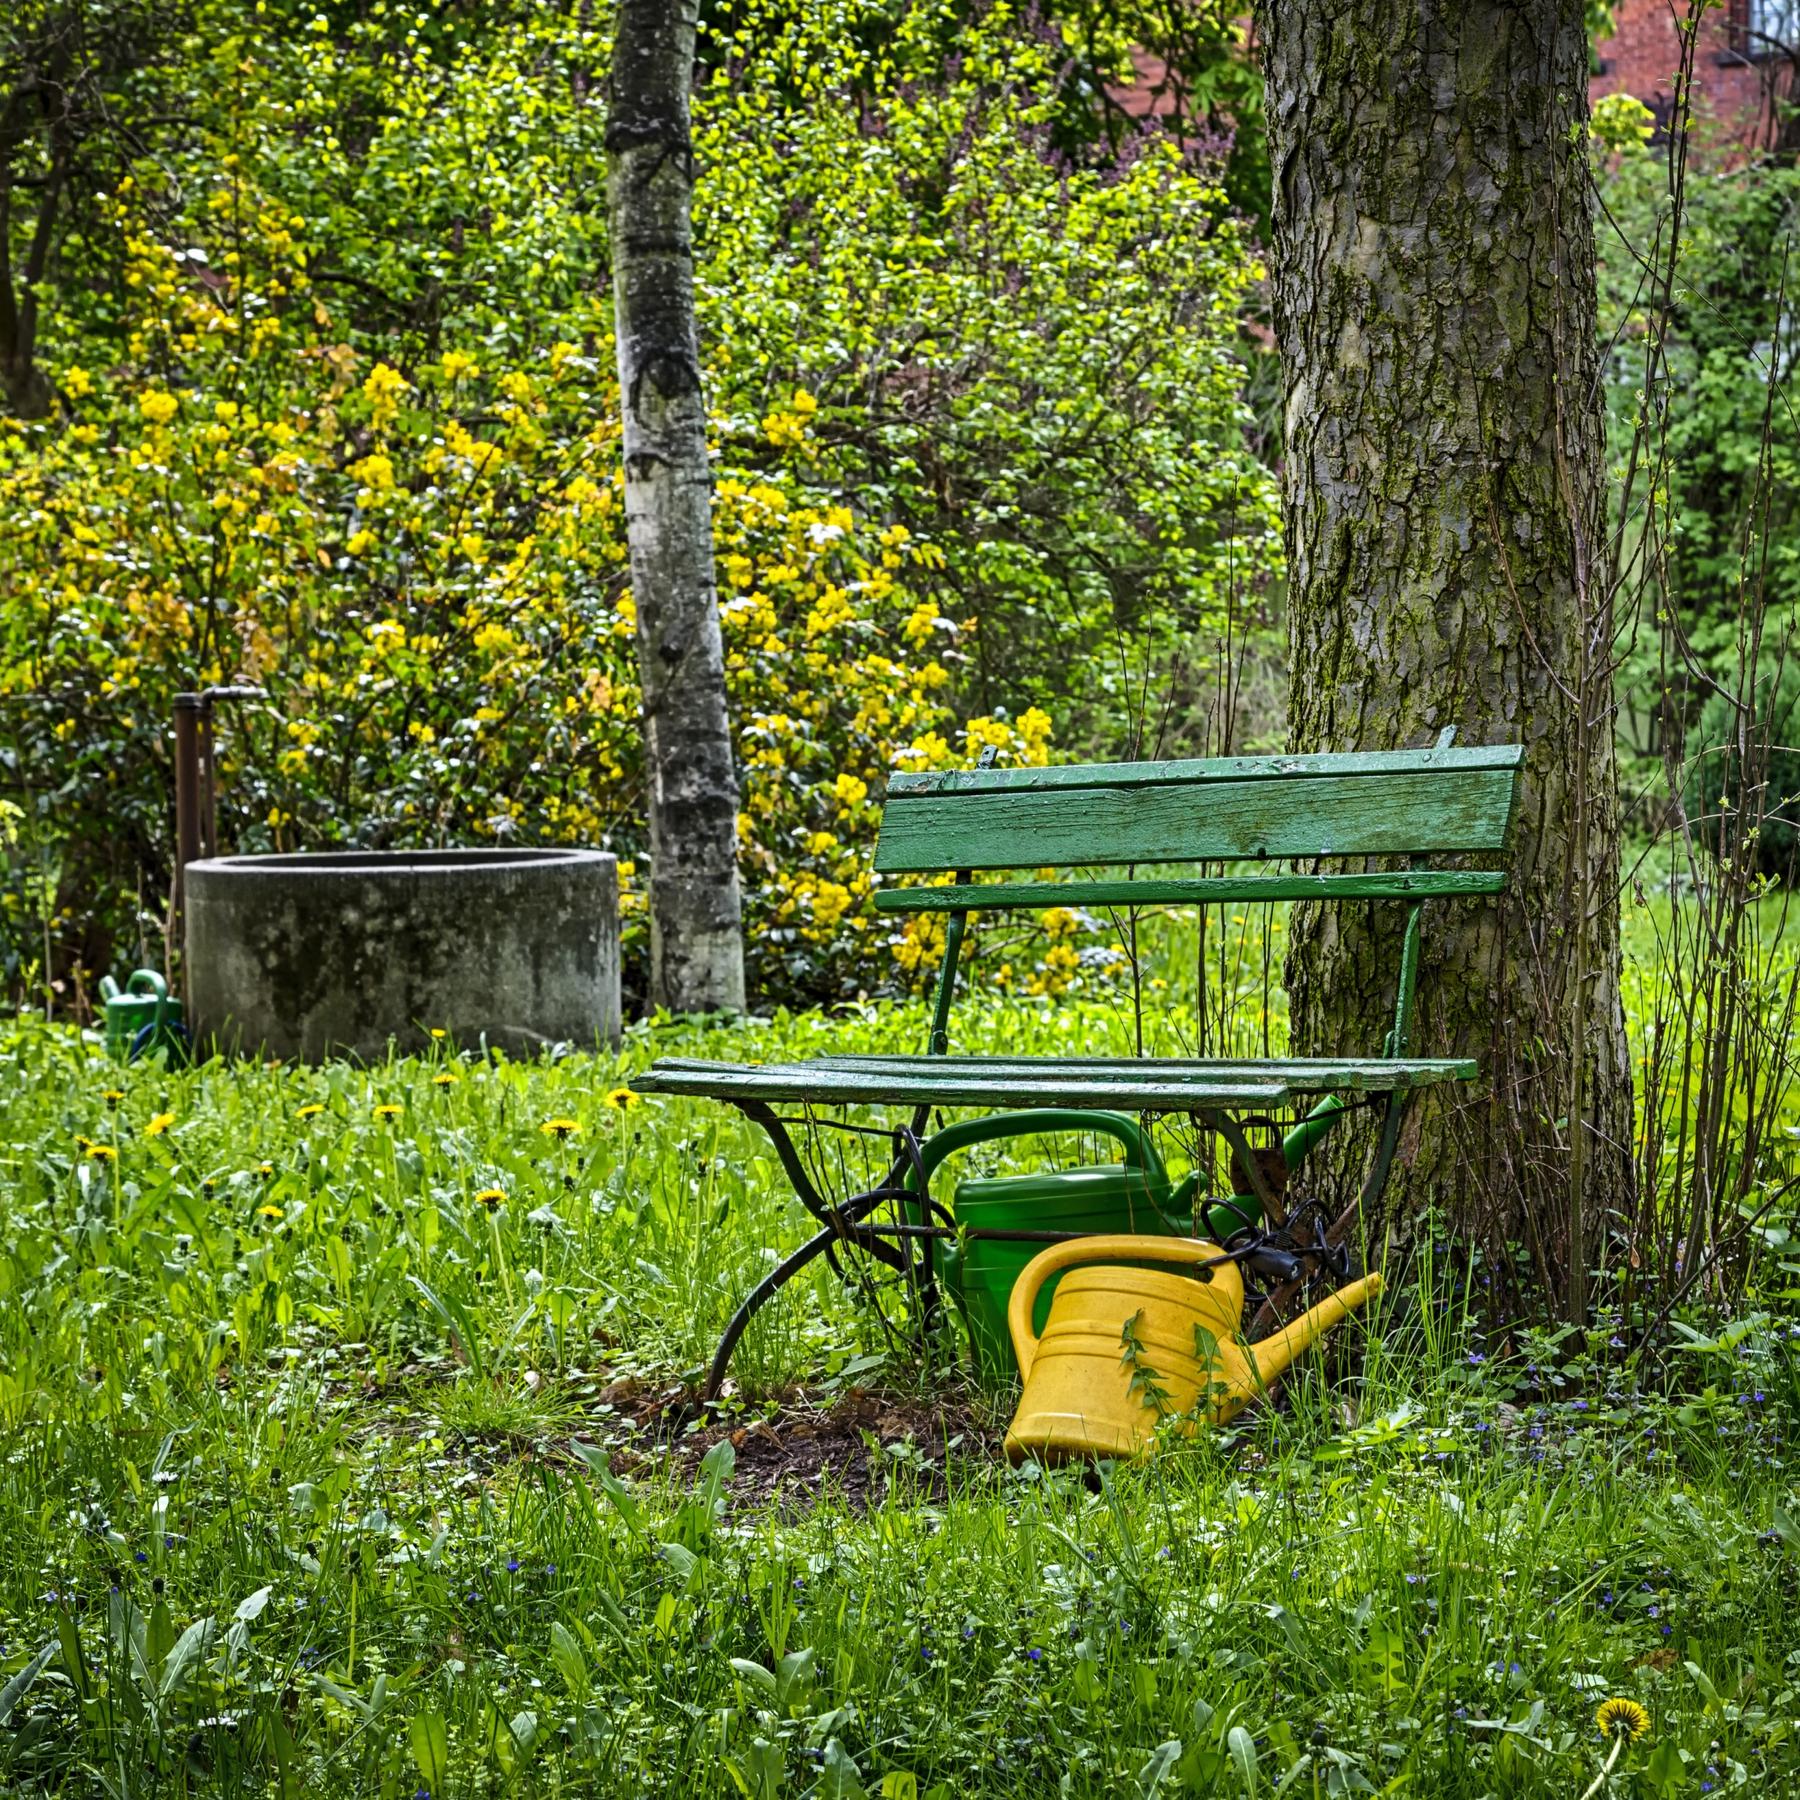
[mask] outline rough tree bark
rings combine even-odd
[[[738,789],[729,730],[712,545],[711,489],[694,297],[691,216],[693,173],[689,112],[698,0],[621,0],[611,76],[606,141],[619,378],[622,395],[628,538],[644,711],[649,789],[652,1000],[680,1013],[742,1008],[745,996],[736,832]]]
[[[1426,747],[1449,724],[1467,745],[1521,740],[1527,748],[1509,893],[1496,903],[1435,902],[1427,910],[1416,1054],[1478,1054],[1488,1077],[1480,1089],[1415,1106],[1386,1214],[1369,1227],[1403,1236],[1427,1202],[1491,1246],[1519,1242],[1574,1314],[1586,1311],[1585,1271],[1607,1212],[1629,1200],[1631,1079],[1620,993],[1617,814],[1607,657],[1610,626],[1600,554],[1603,439],[1597,371],[1593,237],[1586,190],[1587,43],[1578,0],[1260,0],[1275,193],[1274,309],[1285,369],[1292,741],[1297,749]],[[1297,1051],[1365,1051],[1393,993],[1399,908],[1316,909],[1295,920],[1286,973]],[[1320,1177],[1339,1201],[1354,1194],[1356,1152],[1343,1141]]]

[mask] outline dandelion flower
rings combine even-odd
[[[475,1202],[491,1211],[505,1203],[508,1197],[504,1189],[497,1187],[489,1187],[481,1190],[473,1196]]]
[[[627,1087],[620,1087],[610,1091],[604,1096],[605,1104],[616,1110],[627,1110],[641,1104],[640,1097]]]
[[[454,1073],[447,1071],[442,1071],[433,1076],[433,1085],[442,1088],[458,1084],[461,1078]]]
[[[281,1221],[285,1215],[282,1208],[271,1204],[263,1204],[256,1209],[257,1217],[270,1221]]]
[[[435,1040],[441,1040],[446,1037],[447,1033],[446,1028],[438,1027],[430,1028],[429,1035]]]
[[[85,1145],[86,1155],[93,1160],[105,1162],[117,1161],[118,1150],[111,1145],[88,1141]]]
[[[373,1117],[379,1121],[386,1123],[399,1119],[403,1113],[403,1107],[394,1103],[384,1103],[373,1107]]]
[[[559,1117],[545,1120],[539,1128],[544,1134],[562,1140],[579,1133],[581,1126],[576,1120]]]
[[[153,1137],[162,1135],[175,1121],[175,1115],[171,1112],[161,1112],[154,1115],[144,1126],[144,1135]]]
[[[296,1118],[303,1121],[320,1116],[324,1110],[322,1103],[315,1102],[306,1104],[297,1109]]]
[[[124,1091],[117,1088],[104,1089],[101,1097],[110,1109],[115,1108],[126,1098]]]
[[[1596,1726],[1603,1737],[1621,1736],[1629,1743],[1640,1737],[1648,1730],[1650,1722],[1648,1711],[1637,1701],[1627,1697],[1613,1696],[1603,1702],[1595,1714]]]

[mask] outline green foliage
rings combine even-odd
[[[1597,1332],[1586,1349],[1526,1333],[1511,1356],[1483,1340],[1467,1293],[1375,1315],[1354,1380],[1316,1359],[1289,1377],[1284,1405],[1100,1479],[1002,1465],[994,1419],[942,1368],[917,1403],[894,1356],[885,1394],[776,1412],[768,1432],[738,1418],[665,1449],[651,1408],[703,1359],[733,1300],[806,1225],[755,1129],[720,1107],[628,1096],[628,1073],[659,1052],[776,1058],[914,1042],[924,1010],[917,1003],[711,1030],[634,1031],[623,1057],[496,1063],[443,1044],[375,1068],[116,1067],[70,1030],[27,1023],[0,1035],[0,1415],[0,1783],[78,1794],[123,1766],[126,1792],[288,1796],[608,1793],[923,1796],[1301,1793],[1578,1794],[1606,1751],[1592,1716],[1609,1693],[1640,1699],[1653,1717],[1621,1775],[1651,1795],[1754,1779],[1776,1794],[1797,1780],[1792,1616],[1800,1567],[1787,1447],[1800,1423],[1800,1337],[1776,1292],[1735,1320],[1683,1319],[1670,1395]],[[866,1380],[881,1340],[850,1281],[818,1265],[752,1326],[734,1369],[753,1391]],[[1069,1038],[1122,1049],[1130,1023],[1106,1001],[993,1004],[960,1015],[960,1047],[1044,1054]],[[1779,1290],[1793,1243],[1769,1238]],[[780,1499],[765,1484],[792,1457]]]
[[[587,11],[483,15],[474,31],[406,7],[272,16],[221,4],[164,77],[181,124],[121,164],[62,238],[39,348],[61,398],[54,418],[0,423],[0,582],[0,770],[28,802],[34,897],[15,879],[2,949],[14,974],[54,937],[49,975],[98,970],[159,931],[171,864],[167,720],[174,691],[236,679],[267,696],[229,715],[221,737],[223,838],[234,849],[484,840],[643,843],[638,700],[623,530],[600,141],[605,32]],[[1066,96],[1053,47],[1000,9],[964,32],[943,4],[881,9],[821,1],[735,17],[754,60],[718,43],[697,109],[702,314],[718,456],[718,544],[758,988],[772,998],[911,984],[933,960],[908,934],[870,937],[868,854],[887,770],[958,762],[982,743],[1041,760],[1050,738],[1119,740],[1124,630],[1159,669],[1267,575],[1277,553],[1270,480],[1243,449],[1236,320],[1256,268],[1207,163],[1154,136],[1107,169],[1071,165],[1051,141]]]
[[[1748,760],[1740,752],[1740,710],[1729,693],[1717,693],[1707,702],[1688,741],[1688,778],[1684,804],[1701,840],[1715,855],[1731,853],[1740,828],[1756,832],[1750,860],[1761,873],[1789,881],[1795,876],[1800,848],[1800,666],[1788,655],[1759,686],[1757,744]],[[1757,781],[1760,793],[1746,792],[1749,779]],[[1746,808],[1752,816],[1739,823]]]
[[[1635,433],[1652,425],[1636,466],[1657,514],[1657,555],[1644,567],[1640,516],[1622,518],[1622,552],[1641,613],[1622,668],[1626,749],[1642,758],[1635,773],[1645,785],[1660,780],[1654,763],[1664,740],[1680,744],[1706,704],[1709,679],[1743,694],[1751,681],[1771,685],[1800,611],[1800,442],[1787,383],[1793,325],[1790,249],[1800,209],[1800,170],[1766,159],[1722,174],[1690,173],[1673,282],[1666,365],[1653,396],[1644,394],[1644,345],[1655,324],[1656,286],[1649,269],[1667,254],[1671,222],[1665,161],[1636,141],[1642,121],[1622,104],[1594,121],[1613,157],[1596,175],[1606,210],[1599,234],[1602,328],[1612,335],[1609,370],[1614,465],[1624,471]],[[1739,679],[1741,625],[1758,616],[1765,667]],[[1646,470],[1666,421],[1666,474]],[[1700,734],[1706,743],[1719,742],[1717,709]]]

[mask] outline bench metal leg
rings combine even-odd
[[[790,1279],[823,1254],[841,1274],[833,1252],[841,1244],[860,1249],[913,1282],[925,1321],[935,1317],[940,1305],[930,1239],[923,1240],[917,1266],[907,1241],[891,1244],[861,1226],[867,1216],[886,1203],[908,1208],[919,1198],[903,1184],[919,1163],[917,1133],[925,1121],[922,1108],[911,1129],[897,1132],[893,1160],[881,1184],[838,1205],[820,1193],[782,1120],[764,1101],[736,1101],[741,1111],[762,1128],[769,1139],[797,1197],[823,1228],[768,1272],[734,1312],[717,1349],[702,1392],[703,1405],[716,1400],[733,1352],[752,1318]]]
[[[787,1281],[826,1251],[839,1234],[835,1226],[829,1226],[777,1264],[757,1285],[734,1312],[719,1343],[701,1397],[704,1404],[711,1404],[717,1397],[736,1346],[754,1315]]]

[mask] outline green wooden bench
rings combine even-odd
[[[1376,1152],[1363,1189],[1364,1203],[1386,1182],[1407,1102],[1424,1085],[1475,1078],[1474,1061],[1409,1055],[1422,911],[1427,902],[1499,893],[1515,804],[1521,747],[1458,748],[1448,732],[1432,750],[1381,753],[1256,757],[893,775],[874,867],[883,877],[952,875],[949,884],[882,887],[874,897],[879,912],[947,914],[942,967],[924,1054],[822,1057],[794,1063],[745,1064],[664,1058],[634,1084],[640,1092],[708,1097],[733,1104],[764,1128],[795,1191],[821,1228],[759,1281],[729,1323],[703,1393],[715,1398],[734,1347],[754,1312],[815,1258],[851,1246],[918,1284],[926,1314],[935,1303],[933,1244],[958,1226],[930,1196],[930,1173],[950,1152],[982,1139],[1086,1124],[1124,1137],[1134,1122],[1118,1115],[1182,1115],[1223,1140],[1263,1201],[1277,1200],[1239,1122],[1310,1096],[1357,1097],[1380,1120]],[[952,1002],[970,914],[976,909],[1131,908],[1293,900],[1399,902],[1408,907],[1394,975],[1394,1012],[1378,1051],[1364,1058],[1208,1060],[949,1055]],[[875,1187],[835,1199],[821,1192],[787,1126],[817,1123],[815,1107],[902,1108],[909,1117],[891,1129],[891,1159]],[[1258,866],[1221,875],[1140,874],[1184,863]],[[1491,867],[1413,868],[1407,858],[1447,855],[1481,858]],[[939,1108],[981,1108],[1000,1116],[929,1127]],[[976,880],[981,873],[1068,870],[1067,879]],[[1366,866],[1326,871],[1261,866],[1353,862]],[[778,1105],[804,1109],[800,1122],[776,1113]],[[992,1234],[1057,1239],[1049,1232]]]

